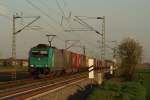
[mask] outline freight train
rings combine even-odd
[[[54,74],[59,75],[63,73],[74,73],[84,71],[88,71],[88,61],[89,57],[85,55],[80,54],[65,50],[66,49],[58,49],[54,47],[50,47],[49,45],[43,44],[38,44],[38,45],[30,49],[29,54],[29,61],[28,59],[29,65],[29,72],[33,75],[46,74],[44,75],[50,74]],[[102,64],[101,60],[100,60],[93,58],[94,60],[94,68],[96,69],[101,67],[102,65]]]

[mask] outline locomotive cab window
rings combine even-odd
[[[39,56],[37,57],[44,57],[42,56],[47,57],[48,56],[48,52],[46,51],[32,51],[32,56],[37,56],[35,57]]]

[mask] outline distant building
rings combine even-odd
[[[11,58],[7,58],[9,59],[0,59],[0,66],[7,66],[14,65],[15,63],[15,61]],[[25,67],[28,66],[28,60],[26,59],[16,59],[16,66],[17,65]]]
[[[28,60],[26,59],[17,59],[17,64],[21,66],[25,66],[24,67],[28,66]]]

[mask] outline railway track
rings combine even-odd
[[[13,71],[9,71],[11,72],[0,72],[0,84],[3,82],[11,81],[14,80],[15,74],[15,72]],[[28,79],[30,76],[29,72],[27,71],[17,71],[16,74],[16,80]]]
[[[13,88],[16,87],[29,84],[32,83],[32,84],[35,83],[43,81],[49,81],[51,79],[52,81],[54,77],[53,77],[47,76],[47,77],[39,79],[28,78],[28,79],[19,80],[6,82],[1,82],[0,85],[0,90]],[[61,78],[66,77],[69,75],[64,75],[60,77],[55,77],[56,78],[60,78],[63,77]],[[104,70],[103,68],[103,73],[106,73],[110,71],[108,70]]]
[[[35,83],[29,84],[22,86],[10,89],[1,90],[0,93],[0,99],[3,100],[20,100],[24,99],[29,98],[35,95],[40,94],[47,91],[51,90],[52,91],[56,90],[57,88],[64,87],[66,85],[73,83],[77,81],[82,80],[86,78],[87,78],[87,73],[81,73],[83,74],[78,74],[62,77],[64,78],[58,78],[53,80],[49,80]]]
[[[1,82],[0,85],[0,90],[8,89],[17,87],[29,84],[33,83],[31,84],[36,83],[40,82],[39,83],[42,81],[49,81],[49,80],[53,81],[54,79],[52,78],[56,78],[57,81],[57,78],[60,79],[66,77],[68,77],[68,75],[64,75],[62,76],[58,76],[60,77],[56,76],[58,77],[52,77],[48,76],[43,78],[35,79],[31,78],[20,80],[11,81],[5,82]]]

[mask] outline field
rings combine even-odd
[[[150,100],[150,69],[140,69],[142,70],[138,70],[138,74],[141,80],[141,81],[144,86],[145,87],[147,96],[146,95],[147,100]]]
[[[15,74],[14,74],[16,70],[16,78],[19,79],[24,79],[30,76],[29,75],[29,74],[27,70],[27,67],[17,66],[16,67],[12,66],[0,66],[0,82],[9,81],[14,80],[14,78]]]
[[[12,72],[16,70],[19,71],[27,71],[27,67],[19,66],[13,67],[15,66],[0,66],[0,72]]]

